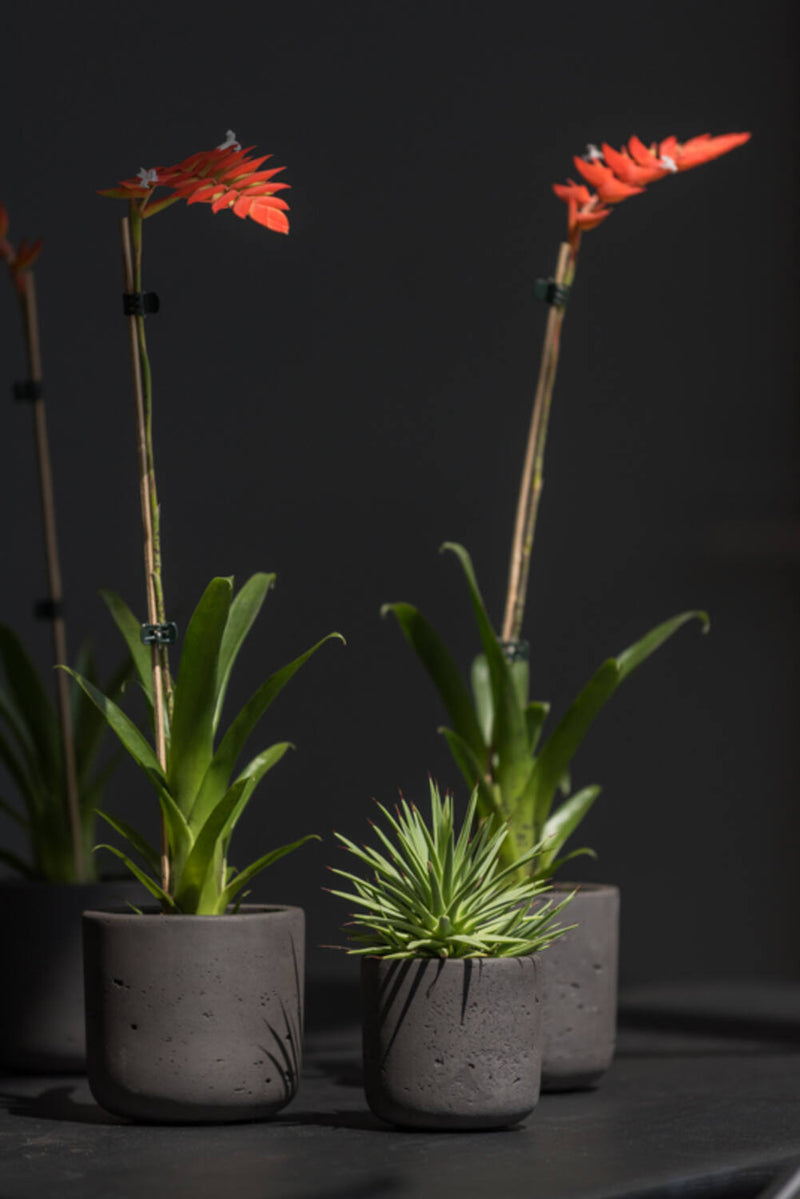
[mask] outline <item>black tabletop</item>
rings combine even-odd
[[[95,1106],[84,1078],[12,1077],[0,1079],[0,1199],[383,1199],[484,1199],[658,1199],[669,1196],[743,1199],[760,1194],[778,1174],[800,1159],[800,986],[721,986],[648,989],[624,998],[616,1062],[595,1091],[543,1096],[535,1113],[519,1129],[484,1133],[424,1133],[393,1130],[369,1114],[360,1086],[358,1028],[317,1019],[307,1038],[303,1082],[296,1100],[272,1123],[203,1127],[135,1126],[116,1119]],[[317,1000],[317,1013],[337,1007]]]

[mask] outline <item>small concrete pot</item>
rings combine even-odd
[[[83,1073],[86,1059],[82,954],[81,947],[81,915],[86,908],[123,905],[127,900],[140,906],[147,892],[134,879],[125,879],[82,884],[5,880],[0,883],[0,958],[4,980],[0,992],[0,1069],[11,1072],[32,1073]]]
[[[109,1112],[141,1122],[174,1123],[222,1123],[270,1118],[294,1098],[300,1074],[303,1013],[304,915],[300,908],[243,905],[237,915],[211,916],[86,912],[83,918],[89,1087],[98,1103]]]
[[[542,1070],[542,1091],[585,1089],[596,1085],[611,1063],[615,1049],[619,929],[619,889],[607,885],[556,883],[552,889],[556,902],[577,888],[577,892],[560,917],[561,922],[578,925],[539,954],[539,993],[541,1000]]]
[[[533,957],[505,958],[391,960],[375,957],[362,960],[364,1083],[370,1109],[381,1119],[405,1127],[447,1130],[504,1128],[518,1123],[532,1112],[538,1100],[540,1068],[539,1007],[536,992],[537,959]]]

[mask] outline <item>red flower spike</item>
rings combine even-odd
[[[633,186],[618,179],[610,167],[605,166],[596,160],[588,162],[576,156],[573,160],[576,168],[590,184],[594,186],[601,201],[608,204],[618,203],[634,195],[640,194],[644,189],[637,186]]]
[[[252,218],[261,225],[279,232],[288,233],[290,224],[282,211],[288,211],[288,205],[273,194],[290,187],[289,183],[273,181],[274,176],[286,168],[278,167],[265,171],[258,170],[271,156],[249,157],[255,146],[240,148],[229,130],[226,142],[215,149],[197,153],[175,165],[140,171],[138,176],[123,180],[116,188],[101,191],[100,195],[137,201],[143,217],[151,215],[180,199],[185,199],[187,204],[208,203],[215,214],[230,207],[236,216]],[[168,189],[172,194],[150,204],[150,198],[159,186]]]
[[[8,213],[4,206],[0,205],[0,260],[5,261],[10,273],[12,281],[17,291],[22,295],[24,290],[24,275],[33,265],[40,253],[43,245],[42,239],[37,239],[31,242],[26,239],[22,240],[16,249],[8,238],[8,234],[10,225]]]
[[[654,158],[651,165],[644,165],[634,161],[625,149],[618,151],[606,143],[602,143],[603,155],[606,163],[619,180],[631,185],[642,186],[660,179],[669,172],[669,167],[660,164],[658,160]]]
[[[581,233],[597,226],[610,214],[612,209],[600,207],[597,195],[589,194],[588,202],[580,204],[574,192],[581,189],[579,184],[563,188],[564,194],[559,197],[566,200],[568,207],[568,239],[574,253],[577,253]],[[560,186],[554,184],[554,189]]]
[[[659,148],[662,157],[667,156],[672,158],[678,171],[684,171],[713,160],[747,142],[752,135],[748,132],[743,132],[714,136],[705,133],[682,144],[673,137],[662,142]]]
[[[568,204],[568,236],[573,253],[577,252],[581,233],[595,227],[609,215],[611,209],[607,207],[644,191],[644,185],[662,178],[667,174],[689,169],[718,157],[748,141],[751,133],[743,132],[715,136],[705,133],[680,144],[674,135],[647,146],[635,135],[631,136],[626,147],[616,150],[607,143],[602,143],[602,151],[591,145],[588,159],[575,157],[573,161],[578,172],[595,189],[596,195],[587,187],[570,179],[566,184],[553,184],[553,192]]]
[[[260,204],[256,201],[251,209],[249,214],[250,218],[273,231],[288,234],[289,230],[289,223],[284,213],[271,206]]]
[[[638,165],[647,169],[651,169],[657,166],[659,162],[659,158],[655,144],[650,147],[645,146],[643,142],[634,134],[628,141],[628,150],[634,162]]]
[[[577,211],[575,215],[574,222],[575,228],[581,231],[586,231],[594,228],[602,222],[612,212],[612,208],[604,208],[598,207],[591,210],[585,211]]]
[[[567,201],[572,197],[578,205],[588,204],[591,198],[591,193],[588,187],[568,179],[567,185],[553,184],[553,192],[560,198]]]

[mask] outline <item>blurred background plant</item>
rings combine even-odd
[[[22,829],[29,847],[28,859],[0,845],[0,860],[28,878],[62,882],[85,882],[97,879],[97,866],[90,853],[94,838],[95,811],[105,784],[119,761],[118,755],[99,767],[96,762],[105,730],[103,720],[82,693],[71,691],[66,674],[54,673],[55,704],[17,634],[6,624],[0,627],[0,660],[7,688],[0,690],[0,758],[17,788],[18,805],[0,798],[0,809]],[[42,249],[42,240],[22,241],[15,247],[9,239],[9,216],[0,204],[0,257],[5,263],[19,303],[28,373],[26,379],[14,385],[15,398],[31,405],[39,482],[48,589],[48,597],[37,602],[34,613],[52,627],[52,667],[68,661],[62,577],[58,546],[52,469],[43,390],[40,334],[33,267]],[[76,668],[96,682],[97,674],[91,646],[87,641],[78,652]],[[109,681],[107,692],[119,696],[131,667],[127,660]]]

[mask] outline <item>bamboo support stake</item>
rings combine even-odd
[[[63,590],[58,550],[53,482],[44,400],[40,392],[33,401],[34,432],[37,456],[46,557],[49,598],[52,608],[52,634],[55,665],[68,664],[65,621],[62,610]],[[86,882],[86,866],[82,842],[79,797],[68,678],[64,671],[58,669],[56,679],[59,721],[67,805],[67,814],[74,861],[76,882]],[[22,275],[22,302],[29,380],[41,388],[42,370],[37,303],[33,273],[29,268]]]
[[[561,327],[565,311],[563,305],[552,304],[549,309],[540,368],[522,474],[511,553],[507,596],[502,631],[502,641],[515,641],[520,639],[526,598],[531,554],[539,502],[543,485],[543,461],[549,415],[557,368]],[[554,281],[558,286],[569,286],[574,276],[575,255],[569,243],[565,242],[560,245]]]
[[[137,450],[145,568],[148,622],[152,624],[160,623],[159,590],[157,584],[153,503],[154,489],[147,440],[148,423],[142,377],[138,323],[139,318],[133,314],[127,317],[137,429]],[[153,685],[153,712],[157,758],[164,774],[167,767],[164,700],[165,688],[165,674],[162,648],[154,642],[151,646],[151,662]],[[133,254],[131,248],[129,218],[125,217],[121,219],[121,235],[125,289],[131,295],[136,289]],[[168,846],[165,822],[162,814],[161,823],[161,887],[168,894],[170,881]]]

